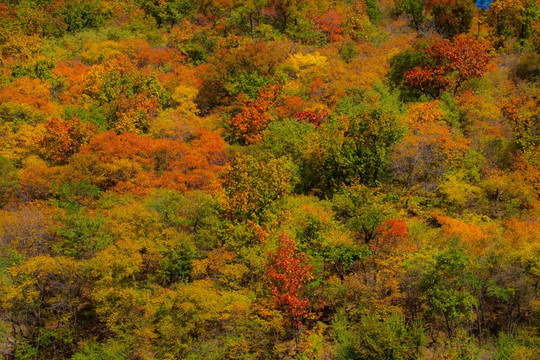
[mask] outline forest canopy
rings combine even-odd
[[[0,358],[7,360],[37,359],[110,360],[197,359],[449,359],[539,360],[540,354],[540,1],[534,0],[5,0],[0,5]]]

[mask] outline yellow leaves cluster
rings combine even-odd
[[[39,35],[29,35],[19,32],[15,34],[8,33],[8,31],[0,30],[0,57],[5,61],[12,62],[29,59],[34,57],[42,50],[43,42]]]
[[[82,60],[87,64],[95,64],[112,57],[119,56],[123,54],[120,43],[116,41],[109,40],[99,41],[95,41],[90,39],[85,42],[83,46],[83,50],[80,55]]]
[[[385,76],[389,69],[388,60],[390,57],[390,53],[395,49],[393,44],[389,42],[377,46],[370,42],[358,44],[357,47],[358,55],[353,59],[349,65],[352,69],[354,71],[360,74],[355,81],[359,86],[367,88],[372,86],[374,82],[378,81]]]
[[[219,284],[236,287],[235,286],[250,270],[243,264],[234,264],[233,261],[236,257],[235,253],[228,251],[223,247],[211,251],[205,259],[197,260],[193,262],[193,276],[210,279]]]
[[[58,224],[57,217],[59,212],[58,209],[44,201],[33,201],[25,204],[11,211],[0,209],[0,239],[2,244],[5,244],[25,255],[32,256],[44,253],[51,246],[50,242],[55,233],[55,228]]]
[[[473,94],[468,92],[460,96],[457,100],[468,128],[473,132],[472,136],[474,140],[479,140],[486,137],[504,137],[504,128],[500,125],[501,110],[496,104],[493,98],[488,95],[480,94]]]
[[[85,94],[94,97],[99,97],[104,84],[106,74],[115,74],[119,76],[135,71],[135,64],[126,56],[121,56],[118,58],[109,60],[96,65],[90,68],[86,77],[85,88]],[[106,101],[109,99],[99,99]],[[119,91],[119,89],[115,89],[113,90]]]
[[[183,50],[188,44],[190,38],[192,37],[195,30],[195,26],[188,21],[188,20],[184,18],[179,25],[174,26],[170,31],[167,38],[169,46],[175,47],[180,50]]]
[[[172,100],[177,103],[177,109],[179,114],[184,116],[188,116],[197,114],[198,110],[196,105],[194,101],[198,93],[198,89],[195,87],[190,85],[180,84],[174,90],[171,96]]]
[[[328,203],[321,201],[314,197],[310,196],[299,196],[285,199],[285,208],[281,213],[277,221],[280,226],[280,231],[292,234],[297,233],[307,233],[309,238],[302,240],[311,248],[317,248],[335,246],[342,244],[353,245],[354,242],[352,234],[335,219],[335,215]]]
[[[456,133],[444,120],[445,113],[440,107],[439,100],[425,103],[417,103],[410,106],[407,120],[409,132],[405,136],[401,143],[396,146],[392,155],[395,168],[402,178],[410,186],[414,185],[417,179],[435,179],[443,173],[449,166],[454,164],[467,150],[469,143],[468,139]]]
[[[529,172],[518,170],[511,172],[505,173],[499,170],[491,170],[481,185],[487,195],[494,199],[494,212],[496,216],[502,216],[503,212],[504,203],[514,200],[521,207],[525,209],[529,209],[533,216],[536,216],[539,209],[538,192],[538,171],[536,171],[536,177],[530,177],[535,175],[534,171]]]
[[[284,68],[295,75],[296,79],[286,83],[283,88],[283,93],[287,95],[296,95],[312,83],[312,81],[317,77],[324,77],[327,72],[326,66],[328,62],[328,58],[318,52],[310,53],[303,53],[299,52],[291,55],[285,63]]]
[[[479,197],[483,195],[481,187],[476,186],[471,184],[465,179],[465,175],[463,171],[455,172],[446,175],[444,181],[439,186],[438,190],[451,202],[455,203],[459,206],[463,207],[466,206],[468,201]]]
[[[18,104],[27,104],[31,106],[35,109],[47,114],[51,113],[58,110],[56,105],[51,100],[50,84],[48,82],[38,79],[33,79],[25,76],[25,77],[18,78],[9,84],[4,84],[0,89],[0,103],[5,103],[10,102]]]
[[[397,272],[400,266],[394,261],[378,261],[377,264],[370,264],[364,272],[346,276],[343,284],[346,290],[346,296],[351,302],[351,306],[368,309],[379,314],[399,313],[401,309],[395,305],[397,300],[401,299],[401,292],[397,278]]]
[[[410,106],[409,111],[409,116],[408,118],[411,126],[418,126],[424,124],[430,124],[436,122],[440,122],[444,120],[445,113],[440,107],[440,103],[437,99],[436,101],[424,103],[415,103]]]
[[[299,73],[306,70],[310,68],[317,68],[325,66],[327,63],[328,58],[322,55],[318,52],[304,54],[299,52],[290,56],[288,61],[295,72]]]
[[[37,151],[37,145],[41,136],[45,131],[45,126],[42,124],[35,125],[25,124],[20,125],[16,131],[12,131],[10,124],[6,123],[0,125],[0,155],[8,159],[19,163]]]
[[[518,263],[524,270],[524,271],[532,280],[540,278],[540,262],[537,260],[540,259],[540,221],[537,219],[531,219],[519,220],[515,218],[511,218],[503,221],[504,231],[503,247],[500,249],[503,255],[510,259],[511,263]],[[537,296],[530,299],[529,305],[537,311],[540,307],[540,303]]]
[[[237,327],[251,318],[252,306],[251,302],[247,296],[236,292],[218,291],[211,280],[200,280],[172,289],[151,288],[147,290],[123,290],[126,294],[117,293],[123,301],[119,309],[124,313],[124,317],[116,319],[133,328],[133,334],[136,338],[136,351],[140,358],[145,359],[159,358],[164,359],[171,359],[184,358],[193,344],[194,338],[201,337],[199,340],[211,337],[217,327],[223,327],[224,331],[238,331]],[[249,350],[249,344],[243,344],[245,351]],[[119,332],[122,327],[116,326]]]
[[[81,263],[71,258],[59,256],[60,257],[53,257],[46,255],[38,255],[27,260],[23,264],[11,267],[9,270],[10,275],[16,282],[12,283],[4,282],[0,282],[0,292],[2,295],[0,298],[0,305],[8,310],[20,302],[31,305],[42,300],[40,295],[46,291],[57,292],[57,295],[47,300],[51,303],[61,303],[72,300],[67,297],[65,293],[66,289],[50,289],[54,286],[58,286],[55,281],[61,284],[68,281],[81,274],[83,268]]]
[[[523,0],[496,0],[492,2],[491,1],[489,9],[493,12],[499,14],[506,14],[507,16],[510,14],[518,14],[524,10]]]
[[[274,201],[283,197],[291,191],[293,176],[291,165],[285,158],[273,159],[269,161],[261,161],[251,156],[237,156],[232,167],[225,173],[224,180],[224,186],[228,189],[229,197],[227,207],[227,211],[231,216],[239,218],[255,218],[270,204]]]

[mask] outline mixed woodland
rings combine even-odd
[[[0,2],[0,358],[45,360],[258,359],[456,359],[540,360],[540,1],[534,0],[5,0]]]

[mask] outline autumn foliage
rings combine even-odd
[[[291,324],[299,327],[306,318],[314,316],[310,312],[311,302],[302,296],[301,292],[303,285],[313,279],[313,266],[309,265],[309,261],[305,253],[299,252],[292,239],[283,233],[279,239],[279,246],[274,253],[269,254],[266,273],[272,285],[271,293],[274,301],[277,306],[284,309],[286,314],[290,319]]]
[[[236,115],[228,122],[231,128],[231,135],[243,144],[250,144],[258,141],[262,138],[261,133],[272,119],[272,115],[270,113],[272,103],[274,102],[276,97],[277,87],[271,87],[273,88],[261,89],[257,98],[254,100],[244,99],[240,100],[240,112]]]
[[[489,43],[485,40],[478,40],[466,35],[458,35],[451,41],[446,39],[436,43],[425,49],[425,53],[428,60],[428,64],[424,66],[417,66],[405,73],[405,83],[409,86],[419,89],[435,97],[442,91],[450,88],[455,92],[462,86],[464,82],[471,79],[483,77],[488,68],[490,57],[489,51],[490,47]]]
[[[540,196],[540,8],[538,0],[74,0],[11,0],[0,2],[0,359],[11,360],[333,359],[434,360],[536,360],[540,358]]]

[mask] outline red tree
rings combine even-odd
[[[405,73],[405,82],[408,86],[419,89],[435,97],[439,95],[440,91],[453,88],[454,94],[464,82],[470,79],[483,77],[488,69],[488,64],[491,57],[489,51],[490,47],[490,43],[482,39],[476,39],[466,35],[458,35],[451,41],[445,39],[425,49],[426,55],[430,60],[428,64],[424,66],[417,66],[411,70]]]
[[[270,279],[272,284],[272,293],[273,299],[278,307],[284,308],[292,323],[295,327],[300,327],[303,320],[313,315],[309,310],[311,304],[309,299],[302,297],[300,293],[303,285],[313,279],[313,266],[309,265],[309,259],[305,253],[299,252],[293,240],[283,233],[282,233],[279,240],[280,245],[275,252],[269,254],[268,267],[266,273]]]
[[[310,110],[304,110],[306,111],[301,111],[294,115],[293,118],[299,121],[303,122],[307,122],[312,124],[317,127],[319,127],[323,122],[329,114],[328,111],[324,110],[318,111],[317,112]]]

